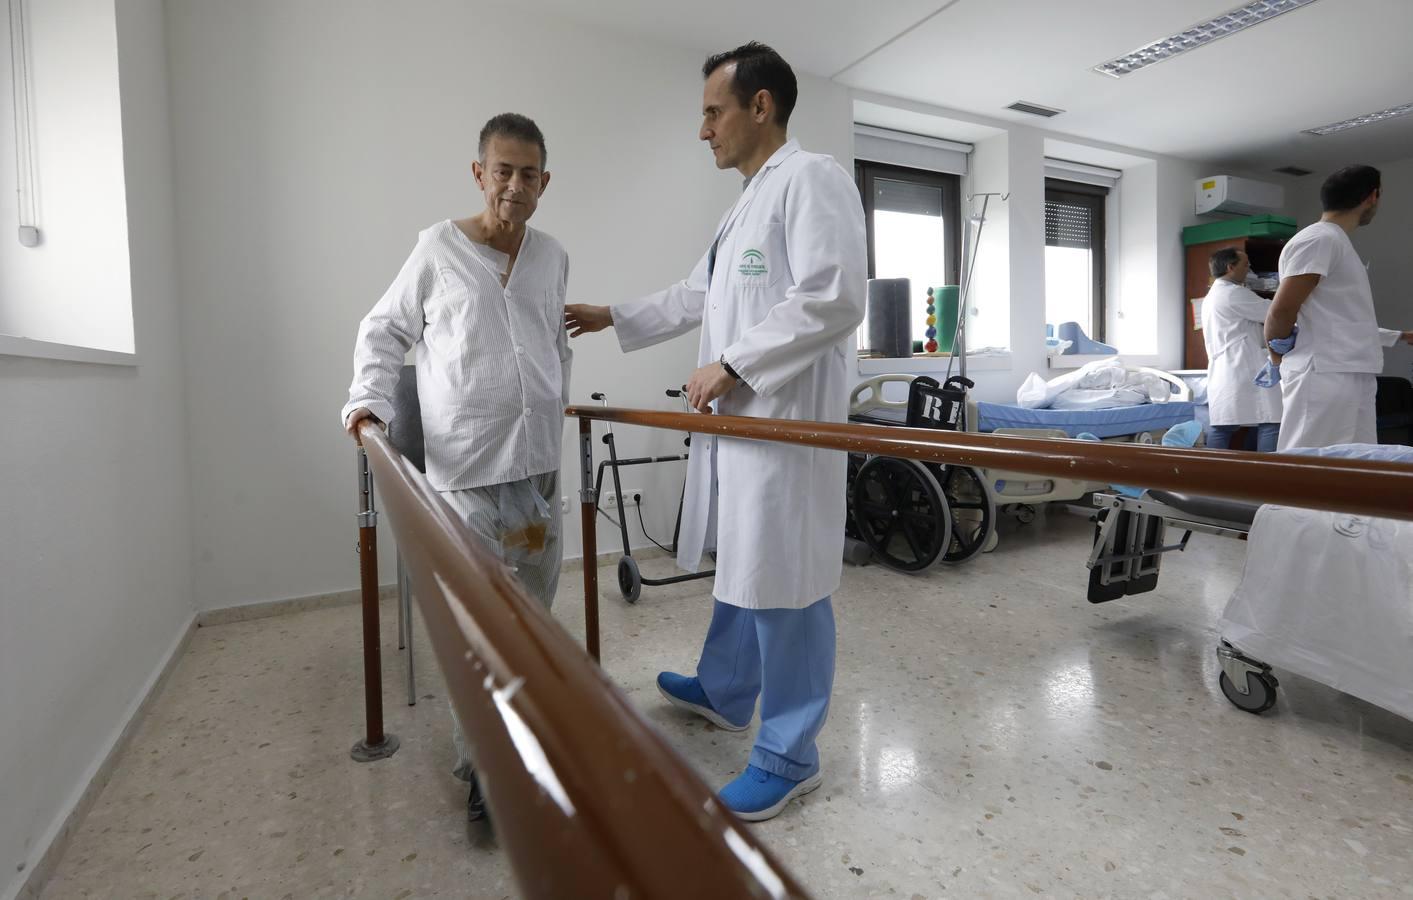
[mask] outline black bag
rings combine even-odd
[[[952,376],[941,386],[933,377],[920,376],[912,381],[909,390],[906,425],[913,427],[952,430],[965,429],[964,417],[967,390],[975,386],[973,381],[959,376]]]

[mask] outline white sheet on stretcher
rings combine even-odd
[[[1251,529],[1243,578],[1228,604],[1219,625],[1222,638],[1258,660],[1315,680],[1413,720],[1413,522],[1265,505],[1258,511]]]

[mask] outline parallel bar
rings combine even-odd
[[[358,548],[360,569],[365,699],[366,735],[350,749],[352,758],[360,762],[370,762],[389,757],[399,748],[399,738],[384,732],[382,699],[379,600],[376,529],[377,517],[373,478],[365,449],[361,445],[357,452],[357,464],[359,499],[359,543]]]
[[[566,413],[584,422],[594,420],[747,439],[786,443],[1065,478],[1127,484],[1211,496],[1413,521],[1413,464],[1218,450],[1203,450],[1120,443],[1046,439],[898,427],[780,420],[593,407],[571,407]]]
[[[421,474],[396,452],[375,425],[360,430],[396,537],[416,589],[415,597],[454,709],[468,736],[480,782],[492,812],[497,837],[517,880],[516,895],[532,900],[567,897],[774,900],[807,896],[803,888],[744,824],[721,805],[710,788],[540,604],[530,599],[508,568],[492,557]]]
[[[598,597],[597,534],[597,508],[598,500],[592,464],[592,426],[589,420],[581,419],[579,427],[581,462],[581,524],[584,582],[584,609],[587,652],[596,662],[600,662],[600,643]]]

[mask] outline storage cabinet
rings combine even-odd
[[[1185,246],[1184,339],[1184,369],[1206,369],[1208,361],[1196,305],[1191,301],[1205,297],[1213,280],[1209,268],[1211,255],[1221,249],[1231,247],[1243,250],[1249,256],[1252,272],[1277,272],[1280,253],[1286,242],[1297,231],[1294,220],[1281,217],[1261,216],[1229,220],[1185,228],[1182,234]],[[1274,291],[1255,291],[1269,300],[1274,297]]]

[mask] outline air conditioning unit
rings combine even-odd
[[[1198,179],[1195,184],[1196,194],[1196,213],[1200,215],[1214,213],[1230,213],[1240,215],[1252,215],[1280,211],[1284,206],[1284,188],[1279,185],[1225,175],[1219,175]]]

